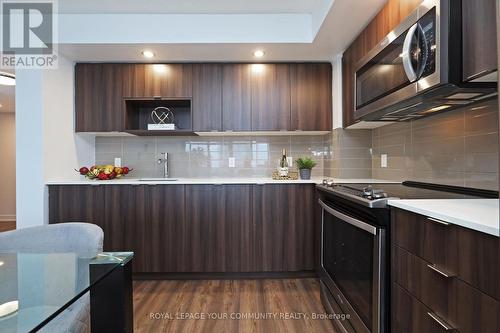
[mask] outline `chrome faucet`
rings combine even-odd
[[[158,164],[164,164],[164,178],[169,178],[169,154],[167,153],[160,153],[162,156],[163,157],[158,159]]]

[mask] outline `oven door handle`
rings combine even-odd
[[[342,212],[336,210],[329,206],[320,199],[319,198],[319,203],[325,211],[334,216],[358,228],[370,233],[374,235],[377,235],[377,228],[369,224],[342,213]]]

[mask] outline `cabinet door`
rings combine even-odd
[[[330,63],[326,64],[290,64],[291,105],[291,130],[316,131],[330,131],[332,128],[332,69]]]
[[[242,131],[251,131],[251,65],[245,64],[223,64],[222,95],[222,112],[223,130]]]
[[[134,186],[132,185],[105,185],[105,199],[106,203],[105,216],[105,238],[104,242],[106,251],[134,251],[134,257],[133,268],[134,272],[144,272],[147,268],[147,252],[143,249],[146,242],[147,235],[151,233],[150,218],[148,187],[147,185]]]
[[[238,272],[253,271],[254,254],[252,245],[254,240],[251,229],[251,185],[188,185],[186,189],[186,226],[185,233],[187,240],[187,246],[186,255],[188,259],[188,272]]]
[[[497,69],[497,54],[496,21],[496,9],[495,0],[462,0],[463,58],[463,79],[466,81],[476,79]]]
[[[57,223],[78,222],[92,223],[103,227],[104,223],[104,212],[105,208],[104,197],[104,191],[102,186],[65,185],[63,186],[49,186],[49,224]]]
[[[148,209],[150,216],[146,224],[137,226],[142,229],[140,233],[145,235],[141,237],[140,248],[144,255],[144,268],[146,272],[187,272],[189,267],[187,260],[188,256],[187,245],[188,235],[185,222],[185,189],[184,185],[157,185],[155,186],[149,186],[147,195],[148,203]]]
[[[252,131],[290,130],[290,87],[289,64],[252,64],[251,69],[252,97],[251,101],[252,109]]]
[[[201,131],[222,130],[222,65],[216,64],[193,64],[193,97],[192,101],[193,127],[194,131]]]
[[[119,131],[123,130],[125,106],[122,96],[122,87],[123,75],[122,66],[118,64],[77,64],[75,68],[75,132],[98,132]]]
[[[313,221],[314,213],[314,188],[309,185],[255,185],[253,192],[253,226],[255,230],[256,257],[259,261],[257,265],[258,271],[305,271],[314,269],[314,251],[313,247],[314,235],[314,225]]]
[[[133,64],[131,65],[125,65],[127,69],[126,79],[130,81],[124,84],[124,96],[135,98],[150,98],[154,97],[171,98],[192,98],[192,64]]]

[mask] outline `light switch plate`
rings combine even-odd
[[[121,158],[115,158],[114,161],[114,166],[117,167],[121,167]]]
[[[290,156],[288,156],[287,159],[287,163],[289,167],[292,167],[293,163],[293,158]]]
[[[383,168],[387,168],[388,166],[387,154],[381,154],[381,167]]]
[[[229,157],[228,162],[228,167],[230,168],[234,168],[235,166],[235,158],[233,157]]]

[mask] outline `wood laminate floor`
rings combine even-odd
[[[329,319],[313,319],[313,314],[325,314],[320,298],[318,279],[270,279],[268,280],[238,280],[134,281],[134,324],[136,333],[168,332],[211,333],[228,332],[226,333],[249,332],[277,333],[286,332],[309,332],[314,333],[335,332]],[[237,319],[240,315],[250,317]],[[251,317],[260,315],[261,319]],[[295,319],[284,317],[292,315]]]
[[[0,221],[0,232],[8,231],[16,229],[16,221]]]

